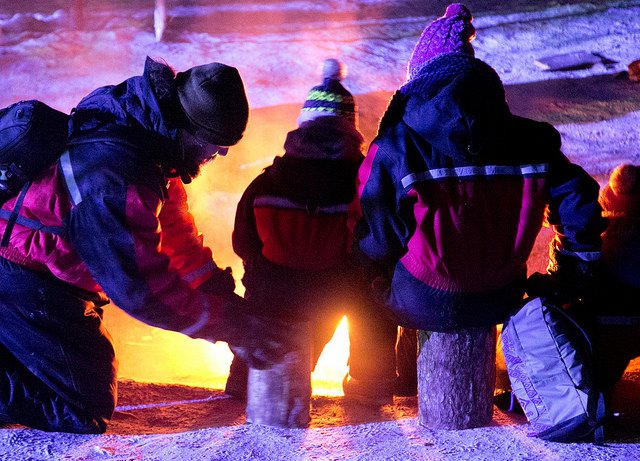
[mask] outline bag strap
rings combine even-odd
[[[604,422],[606,415],[605,404],[605,400],[603,392],[598,392],[598,396],[597,400],[595,416],[596,418],[596,426],[594,432],[594,444],[600,446],[604,446]]]
[[[589,336],[582,326],[568,313],[563,308],[559,307],[552,303],[547,302],[547,300],[543,298],[542,303],[546,308],[552,309],[559,314],[566,320],[572,324],[580,333],[586,342],[588,349],[589,353],[593,353],[593,348],[591,340]]]
[[[32,182],[27,181],[22,188],[7,223],[2,239],[0,243],[0,247],[7,247],[9,242],[12,231],[16,223],[18,217],[19,211],[22,206],[24,199],[29,188]]]
[[[603,392],[597,390],[597,397],[593,399],[589,398],[588,409],[588,413],[595,416],[593,436],[594,444],[598,446],[604,446],[604,423],[606,415],[605,400]],[[592,344],[588,334],[572,316],[563,309],[551,303],[547,304],[543,303],[547,308],[551,308],[576,327],[576,329],[580,332],[589,348],[589,353],[592,354],[593,352]],[[595,364],[590,360],[592,368],[596,368]],[[596,370],[594,369],[594,374],[596,374]]]

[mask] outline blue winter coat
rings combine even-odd
[[[563,251],[587,259],[598,258],[601,247],[600,233],[604,227],[598,200],[598,184],[578,166],[570,163],[561,152],[559,133],[550,125],[514,116],[509,112],[502,85],[496,73],[482,61],[466,55],[446,54],[432,60],[415,78],[404,85],[394,96],[359,173],[359,195],[363,217],[356,231],[359,251],[383,267],[394,268],[387,301],[402,326],[437,331],[501,323],[506,313],[518,305],[523,298],[526,263],[547,211],[549,223],[554,227],[558,244]]]
[[[72,112],[68,150],[59,161],[33,183],[19,206],[17,197],[8,201],[2,207],[7,210],[18,209],[19,216],[7,247],[0,248],[0,256],[34,270],[47,272],[78,289],[105,294],[129,314],[150,324],[191,334],[221,314],[220,300],[196,289],[220,270],[213,261],[211,250],[205,247],[188,210],[186,192],[179,178],[167,178],[168,166],[177,155],[176,130],[169,125],[151,82],[153,78],[172,79],[174,74],[167,66],[148,60],[144,74],[127,80],[118,85],[99,88],[83,99]],[[8,222],[0,218],[0,235]]]

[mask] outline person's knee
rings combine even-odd
[[[106,432],[108,426],[109,420],[101,417],[96,417],[85,421],[76,423],[70,432],[81,434],[101,434]]]
[[[49,419],[51,426],[50,430],[82,434],[101,434],[105,432],[116,408],[116,390],[112,389],[93,396],[92,402],[88,399],[82,403],[71,404],[70,402],[63,403],[59,401],[58,411],[51,412],[55,415],[62,414],[61,418],[53,416]]]
[[[101,434],[106,432],[109,423],[113,414],[113,408],[99,409],[90,410],[85,412],[79,411],[75,416],[60,422],[59,427],[54,427],[50,430],[82,434]]]

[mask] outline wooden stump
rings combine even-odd
[[[298,349],[286,354],[282,362],[266,370],[249,369],[247,395],[246,418],[248,423],[261,424],[278,427],[297,428],[307,427],[310,421],[311,373],[311,339],[310,324],[306,322],[292,327],[292,333],[298,337]]]
[[[418,357],[418,419],[419,423],[430,428],[456,430],[485,426],[492,421],[495,374],[496,340],[496,327],[492,326],[456,330],[448,332],[419,332],[420,351]]]

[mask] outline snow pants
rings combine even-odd
[[[619,381],[622,377],[631,360],[640,357],[640,324],[633,325],[599,325],[597,328],[594,348],[596,368],[599,380],[599,385],[603,390],[608,390]]]
[[[611,275],[605,275],[601,287],[598,298],[594,302],[594,310],[597,316],[596,325],[593,332],[594,359],[600,387],[605,390],[609,389],[621,379],[631,360],[640,356],[640,289],[625,284]]]
[[[109,301],[104,296],[79,290],[47,274],[36,272],[0,258],[0,422],[5,423],[17,423],[42,430],[78,433],[103,433],[116,405],[116,361],[112,341],[103,324],[101,307]]]

